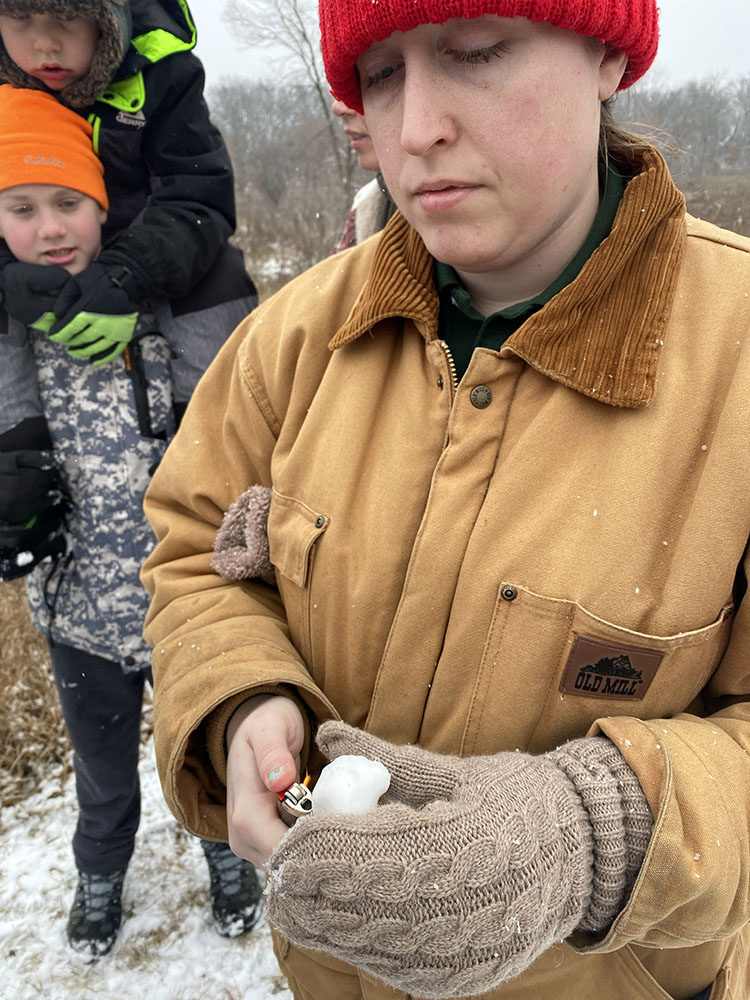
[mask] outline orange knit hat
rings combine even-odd
[[[103,167],[92,146],[92,128],[87,121],[61,103],[50,94],[35,90],[16,88],[5,83],[0,86],[0,190],[17,185],[36,183],[50,184],[79,191],[95,199],[104,210],[109,209]]]

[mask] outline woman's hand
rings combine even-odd
[[[281,838],[289,830],[277,813],[277,792],[285,790],[297,779],[299,756],[304,740],[304,724],[301,712],[293,701],[283,696],[261,695],[248,699],[234,713],[227,728],[227,817],[230,846],[234,853],[262,867]]]

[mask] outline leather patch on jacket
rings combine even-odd
[[[582,635],[576,635],[559,687],[560,692],[581,696],[636,701],[644,697],[656,673],[664,654],[659,651],[604,642]]]

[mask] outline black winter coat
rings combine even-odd
[[[101,40],[89,76],[75,85],[75,99],[66,100],[66,90],[54,95],[93,123],[95,148],[103,163],[111,209],[102,235],[108,261],[121,263],[134,274],[140,287],[139,301],[168,298],[173,315],[197,312],[231,301],[253,297],[257,292],[243,265],[241,253],[227,243],[236,226],[233,174],[228,152],[218,129],[212,124],[203,95],[204,73],[201,62],[192,54],[196,33],[186,0],[132,0],[124,4],[103,0],[99,16]],[[15,85],[47,89],[11,62],[0,41],[0,78]],[[1,263],[9,259],[2,241]]]
[[[110,259],[112,250],[142,283],[145,298],[162,295],[170,300],[175,314],[193,311],[256,293],[238,251],[228,252],[227,242],[235,227],[234,181],[229,155],[221,135],[211,121],[203,95],[204,73],[202,65],[189,49],[195,44],[195,32],[186,4],[175,0],[131,0],[132,38],[123,40],[125,55],[111,83],[91,107],[76,110],[94,123],[99,156],[103,162],[111,209],[102,237]],[[159,28],[164,33],[156,53],[146,40]]]

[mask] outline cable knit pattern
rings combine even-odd
[[[322,725],[317,738],[322,751],[329,759],[350,752],[381,760],[392,774],[387,803],[368,816],[340,814],[303,819],[283,838],[269,862],[268,916],[293,943],[323,950],[376,975],[391,986],[424,998],[464,997],[484,993],[519,974],[556,941],[595,921],[602,930],[619,910],[635,854],[626,844],[619,761],[612,757],[616,772],[607,771],[612,753],[627,767],[613,745],[604,738],[577,741],[541,758],[515,752],[464,759],[427,752],[415,746],[397,747],[338,722]],[[558,763],[558,755],[573,777]]]

